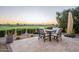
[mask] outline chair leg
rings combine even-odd
[[[43,37],[45,43],[46,40],[45,35]]]
[[[45,36],[43,36],[44,41],[45,43]]]
[[[45,37],[44,39],[44,43],[46,41]]]
[[[58,36],[55,36],[56,41],[59,42]]]
[[[53,39],[56,40],[56,39],[55,35]]]
[[[41,36],[39,36],[38,39],[39,40],[43,37]]]
[[[60,41],[58,36],[54,36],[54,38],[58,43]],[[61,40],[62,42],[62,37]]]

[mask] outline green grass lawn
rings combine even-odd
[[[47,27],[49,26],[0,26],[0,30],[6,30],[15,29],[19,29],[20,27],[20,29],[24,28],[29,29],[36,29],[40,27],[48,28]]]

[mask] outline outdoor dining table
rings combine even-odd
[[[50,29],[46,29],[47,34],[48,32],[49,37],[49,41],[51,41],[52,32],[54,32],[54,30]]]

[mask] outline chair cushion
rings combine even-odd
[[[58,34],[60,30],[60,28],[57,28],[56,33]]]
[[[46,33],[45,36],[49,36],[50,35]]]
[[[62,30],[61,32],[62,28],[54,28],[52,29],[57,31],[56,32],[51,34],[54,36],[56,36],[62,32]]]
[[[56,28],[53,28],[53,30],[57,30],[57,26]]]
[[[52,36],[57,36],[57,34],[52,34]]]
[[[56,29],[55,31],[54,29],[52,33],[56,33]]]
[[[54,32],[58,34],[61,29],[62,28],[56,28],[58,27],[52,29],[56,31]]]

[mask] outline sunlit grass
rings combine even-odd
[[[16,29],[20,29],[18,28],[23,29],[21,28],[30,29],[36,29],[40,27],[48,28],[47,27],[49,26],[0,26],[0,30],[5,30]]]

